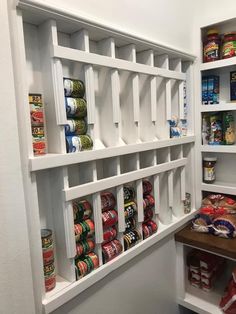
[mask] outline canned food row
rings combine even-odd
[[[41,236],[42,248],[43,262],[44,276],[45,288],[46,292],[50,291],[55,288],[56,284],[56,272],[54,260],[54,247],[52,230],[48,229],[41,229]]]
[[[32,134],[32,138],[33,152],[35,156],[46,154],[46,143],[45,130],[44,111],[42,99],[42,95],[40,94],[29,94],[28,98],[30,107],[31,126]]]
[[[93,142],[91,138],[87,133],[88,128],[87,117],[87,104],[85,99],[83,98],[85,94],[85,87],[83,82],[79,80],[68,78],[64,78],[63,80],[65,100],[65,104],[67,117],[67,123],[65,126],[66,148],[67,153],[80,152],[78,151],[89,150],[93,148]]]

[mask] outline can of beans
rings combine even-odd
[[[82,255],[87,254],[92,251],[94,250],[95,246],[95,242],[91,239],[87,238],[89,239],[83,240],[81,241],[76,243],[76,250],[77,256],[81,256]]]
[[[55,271],[49,275],[44,277],[45,284],[45,288],[46,292],[48,292],[55,288],[56,284],[56,276]]]
[[[67,117],[74,118],[83,118],[87,116],[87,104],[85,99],[81,98],[77,98],[65,97],[65,100]]]
[[[45,137],[36,137],[32,136],[33,151],[35,156],[42,155],[46,154],[46,142]]]
[[[137,208],[137,206],[135,202],[134,201],[130,201],[132,202],[125,203],[124,207],[124,211],[125,219],[127,219],[133,217],[135,215]]]
[[[124,195],[124,202],[128,202],[129,201],[134,200],[135,196],[135,191],[133,187],[128,185],[126,185],[123,187]]]
[[[43,263],[46,264],[50,263],[54,261],[54,255],[53,246],[52,246],[50,247],[49,247],[45,249],[41,250],[44,252],[42,252],[43,256]]]
[[[115,239],[107,243],[102,245],[102,252],[104,263],[110,261],[119,255],[122,251],[123,250],[122,245],[119,240]]]
[[[151,226],[149,226],[145,223],[143,223],[142,226],[143,235],[143,239],[145,239],[149,237],[153,234]]]
[[[77,241],[79,241],[86,238],[86,237],[90,237],[93,236],[94,232],[95,232],[95,228],[93,220],[89,219],[86,219],[86,220],[74,225],[75,239]]]
[[[87,125],[86,121],[82,118],[80,119],[69,119],[67,120],[67,124],[65,126],[65,134],[68,135],[82,135],[86,134],[87,130]]]
[[[66,147],[67,153],[79,152],[80,151],[87,150],[91,150],[93,147],[93,142],[90,136],[88,135],[67,135],[66,138]]]
[[[138,230],[136,229],[132,230],[129,230],[124,233],[124,246],[125,250],[129,249],[130,248],[136,244],[141,238],[141,236]]]
[[[91,259],[93,264],[93,268],[96,269],[99,267],[99,259],[97,255],[93,252],[91,252],[87,254],[90,259]]]
[[[79,278],[81,278],[85,276],[87,273],[88,275],[88,267],[85,261],[81,260],[76,260],[75,262],[77,269],[78,272],[77,273]]]
[[[85,92],[85,87],[83,82],[79,80],[67,78],[63,78],[64,88],[64,92],[66,97],[82,98],[84,96]]]
[[[149,194],[147,194],[146,196],[145,194],[143,201],[143,205],[144,209],[149,208],[153,208],[155,204],[155,200],[153,196]]]
[[[143,193],[144,195],[149,194],[151,193],[152,189],[152,185],[150,181],[148,180],[143,180],[142,185],[143,183]]]
[[[129,229],[134,229],[136,225],[136,222],[134,217],[131,217],[125,220],[126,229],[128,230]]]
[[[151,227],[153,233],[155,233],[156,232],[158,228],[156,222],[152,221],[154,220],[150,220],[145,223],[150,227]]]
[[[114,196],[111,192],[102,192],[101,195],[101,203],[102,211],[104,211],[114,209],[114,208],[116,204],[116,200]]]
[[[104,229],[103,236],[103,241],[104,239],[103,244],[104,244],[116,238],[117,234],[117,231],[115,227],[111,227],[107,228],[105,231]]]
[[[116,210],[108,210],[110,211],[103,212],[102,215],[102,219],[103,225],[105,228],[113,226],[118,222],[118,215]]]
[[[74,220],[75,222],[79,222],[83,220],[85,220],[91,217],[92,213],[92,206],[88,200],[73,200],[72,203],[73,208]]]
[[[41,229],[41,234],[42,248],[45,249],[51,248],[53,247],[53,243],[52,230],[50,229]]]
[[[153,210],[150,208],[148,208],[144,210],[144,222],[145,222],[153,218]]]

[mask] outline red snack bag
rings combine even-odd
[[[231,279],[226,289],[225,294],[222,298],[219,305],[222,310],[225,314],[235,314],[236,312],[236,287],[233,279]]]

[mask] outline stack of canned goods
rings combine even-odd
[[[135,200],[135,192],[134,188],[130,185],[125,185],[123,189],[124,191],[124,211],[126,227],[123,238],[124,238],[124,249],[126,250],[130,248],[136,244],[141,238],[140,232],[136,229],[136,223],[135,216],[137,212],[137,206]]]
[[[42,95],[40,94],[29,94],[28,98],[29,98],[30,111],[31,119],[32,138],[33,148],[34,156],[46,154],[46,142],[45,138],[44,117],[44,110],[42,100]]]
[[[103,262],[106,263],[110,261],[119,255],[123,250],[123,249],[122,245],[118,239],[116,239],[117,235],[117,229],[116,225],[118,221],[118,215],[116,210],[114,209],[116,205],[116,200],[114,196],[111,192],[102,192],[101,195],[102,218],[103,226],[103,239],[102,248]]]
[[[44,273],[45,287],[46,292],[47,292],[55,288],[56,284],[56,277],[54,259],[53,245],[53,241],[52,230],[48,229],[41,229],[42,250],[43,256]]]
[[[87,133],[87,104],[85,99],[83,98],[85,93],[85,87],[83,81],[68,78],[64,78],[63,81],[64,85],[65,101],[66,111],[68,120],[65,126],[66,145],[67,153],[83,151],[84,150],[90,150],[93,146],[93,142],[91,138]]]
[[[154,233],[157,231],[157,223],[152,220],[153,216],[153,211],[155,203],[155,199],[154,198],[151,194],[153,188],[151,182],[148,180],[143,180],[143,197],[144,217],[144,221],[142,224],[143,235],[143,239],[145,239],[149,237]]]
[[[74,200],[72,203],[73,207],[74,221],[74,227],[76,246],[76,254],[75,259],[76,271],[76,275],[77,279],[83,277],[89,273],[93,270],[99,267],[99,260],[97,255],[93,252],[95,248],[95,243],[94,238],[95,228],[93,220],[91,219],[92,213],[92,206],[88,200]]]

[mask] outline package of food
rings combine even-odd
[[[222,310],[225,314],[235,314],[236,312],[236,286],[233,279],[231,279],[225,291],[225,293],[223,297],[222,297],[219,305]]]
[[[228,238],[234,238],[236,235],[236,216],[231,214],[225,214],[227,215],[222,215],[215,219],[214,218],[213,224],[214,234],[221,237]]]
[[[192,221],[192,229],[195,231],[205,233],[212,233],[212,217],[209,215],[199,213],[199,214],[196,215]]]
[[[202,205],[210,205],[214,207],[223,207],[229,209],[236,210],[236,201],[233,199],[227,196],[220,194],[210,194],[202,200]],[[232,211],[232,213],[235,213],[235,211]]]

